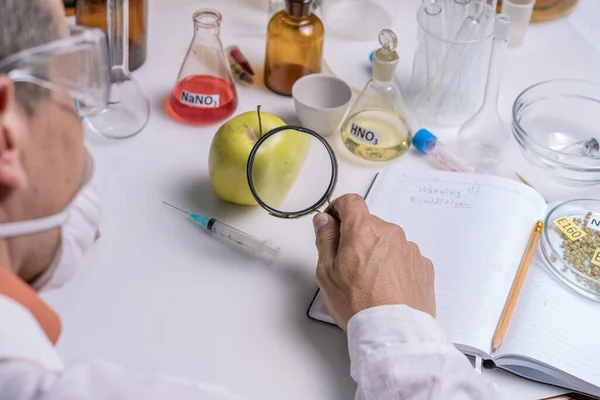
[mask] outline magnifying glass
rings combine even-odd
[[[314,131],[303,127],[286,125],[270,130],[257,141],[250,153],[247,165],[247,177],[250,190],[256,201],[273,216],[281,218],[298,218],[317,211],[324,205],[329,204],[324,211],[339,220],[339,216],[331,205],[331,197],[337,182],[338,164],[333,150],[324,138]]]

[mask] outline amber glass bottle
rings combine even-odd
[[[321,71],[324,31],[323,25],[319,18],[311,12],[311,6],[312,0],[286,0],[286,8],[273,16],[268,25],[266,54],[264,79],[267,87],[274,92],[286,96],[291,96],[292,85],[303,76]]]
[[[65,8],[66,16],[73,16],[75,13],[75,6],[76,0],[63,0],[63,3]]]
[[[147,19],[148,13],[147,9],[148,5],[147,0],[129,0],[129,68],[132,71],[140,67],[146,61],[147,47]],[[76,23],[79,25],[100,28],[106,31],[107,27],[107,0],[76,0]]]
[[[553,20],[561,17],[567,14],[578,4],[579,0],[536,0],[531,18],[531,22],[543,22]],[[502,0],[498,0],[497,12],[501,12],[501,8]]]

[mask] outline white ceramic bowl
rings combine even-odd
[[[343,81],[333,76],[322,74],[311,74],[303,77],[296,81],[292,89],[292,96],[294,100],[297,115],[301,124],[305,127],[315,131],[323,136],[330,135],[336,131],[343,118],[348,105],[352,97],[352,92],[350,87]]]

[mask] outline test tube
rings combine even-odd
[[[471,50],[473,46],[479,46],[475,43],[466,46],[463,42],[470,42],[475,36],[480,26],[480,22],[478,18],[470,16],[464,19],[457,33],[453,43],[448,48],[437,72],[433,77],[431,86],[435,91],[432,95],[431,103],[437,107],[441,108],[446,94],[453,79],[461,79],[460,68],[465,62],[465,55]]]
[[[482,29],[480,31],[480,37],[486,37],[493,33],[495,23],[495,19],[497,15],[496,11],[496,7],[497,1],[495,0],[488,0],[485,6],[484,6],[480,15],[480,21],[482,25]]]
[[[244,69],[249,75],[254,75],[254,72],[248,60],[239,49],[237,46],[231,46],[227,48],[228,56],[232,59]]]
[[[424,0],[425,10],[426,14],[431,16],[435,16],[439,15],[442,11],[442,7],[440,3],[439,4],[437,0]]]
[[[251,75],[246,72],[241,66],[234,61],[235,60],[230,59],[230,67],[234,78],[241,82],[244,82],[249,84],[253,84],[254,81]]]
[[[424,0],[423,7],[422,23],[425,30],[443,38],[446,28],[446,21],[443,12],[442,4],[436,0]],[[428,84],[430,84],[434,75],[435,69],[439,62],[438,61],[439,54],[443,53],[444,49],[442,43],[436,39],[427,39],[425,43],[426,53],[425,52],[427,71],[426,70]]]
[[[449,33],[448,37],[452,37],[456,36],[465,19],[465,18],[469,16],[469,11],[471,3],[471,0],[452,0],[448,3],[451,5],[451,12],[448,16],[450,21],[449,26]]]
[[[481,173],[481,171],[471,165],[465,160],[439,141],[436,136],[426,129],[420,129],[414,136],[412,142],[415,147],[419,151],[438,163],[445,170],[454,172],[473,173]]]

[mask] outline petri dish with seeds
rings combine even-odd
[[[600,301],[600,199],[578,199],[564,202],[551,209],[545,217],[543,234],[541,240],[541,248],[545,264],[553,275],[570,289],[591,300]]]

